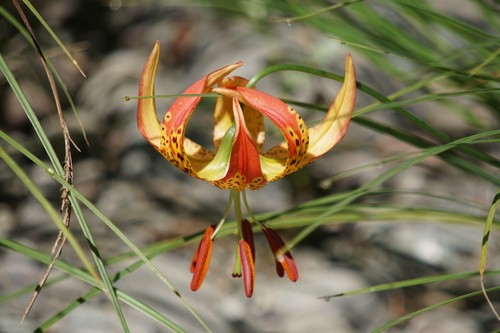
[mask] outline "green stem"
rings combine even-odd
[[[233,188],[231,190],[231,194],[234,198],[234,207],[235,217],[238,227],[238,235],[239,239],[243,239],[242,228],[242,223],[243,217],[241,207],[241,200],[240,193],[243,193]]]
[[[262,229],[264,226],[255,216],[248,203],[245,190],[244,192],[243,190],[242,195],[243,200],[246,210],[247,210],[247,214],[251,217],[253,222],[254,222]]]
[[[223,225],[224,224],[233,202],[234,200],[234,194],[231,190],[229,198],[224,211],[222,219],[219,222],[211,238],[213,241],[220,229]]]

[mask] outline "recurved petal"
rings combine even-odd
[[[227,130],[234,122],[233,107],[232,109],[233,102],[231,97],[222,97],[222,96],[217,99],[214,115],[214,125],[213,139],[214,147],[218,148],[222,137]],[[243,114],[248,131],[252,139],[255,143],[258,151],[260,152],[264,143],[265,138],[263,114],[247,105],[243,105]]]
[[[278,127],[285,139],[284,142],[273,148],[260,157],[262,165],[262,171],[265,177],[268,182],[273,181],[297,170],[297,166],[302,158],[306,153],[309,139],[306,126],[300,115],[292,108],[282,101],[272,96],[255,89],[238,86],[233,89],[219,88],[214,88],[214,91],[226,96],[231,96],[237,98],[244,104],[261,113],[268,118]]]
[[[356,81],[355,68],[351,57],[349,54],[346,59],[345,70],[345,77],[344,82],[338,94],[321,123],[309,129],[309,138],[310,140],[306,158],[302,162],[301,167],[309,163],[324,154],[339,142],[346,132],[350,121],[355,104],[356,92]]]
[[[138,98],[137,119],[138,129],[146,140],[157,149],[160,147],[161,127],[156,112],[155,101],[153,97],[147,97],[149,96],[153,96],[155,91],[155,78],[160,52],[160,43],[157,41],[144,67],[140,78],[138,95],[145,98]]]
[[[234,123],[234,118],[232,106],[233,105],[232,98],[229,97],[219,96],[216,101],[214,113],[214,119],[213,142],[214,148],[217,150],[222,140],[222,139],[227,131]]]
[[[243,99],[243,103],[250,106],[266,116],[275,124],[282,133],[288,146],[289,154],[292,155],[298,155],[307,149],[308,137],[304,122],[300,115],[291,107],[279,99],[255,89],[252,89],[244,87],[236,87],[236,91],[240,94]]]
[[[243,105],[243,112],[247,128],[252,138],[256,145],[258,151],[261,152],[265,139],[265,135],[264,118],[262,113],[248,105]]]
[[[161,130],[162,135],[160,145],[160,152],[170,161],[179,168],[195,177],[211,181],[222,178],[225,173],[214,173],[210,166],[211,172],[203,172],[215,157],[212,153],[185,137],[185,133],[186,127],[191,115],[198,105],[201,99],[201,96],[184,96],[176,99],[171,106],[165,115],[162,125]],[[223,79],[223,77],[243,64],[239,62],[234,64],[223,67],[207,75],[193,84],[182,93],[185,94],[199,94],[209,92],[214,84]]]
[[[231,155],[233,147],[233,143],[236,133],[236,126],[234,125],[228,129],[214,157],[208,161],[197,160],[195,165],[191,156],[190,160],[192,165],[196,167],[195,176],[208,181],[215,181],[220,180],[227,175],[231,159]]]
[[[219,69],[214,71],[207,75],[207,87],[212,87],[216,84],[220,83],[223,79],[233,71],[242,66],[244,62],[240,61],[233,64],[227,65]]]
[[[309,141],[307,128],[301,116],[291,107],[282,101],[274,97],[261,92],[257,90],[244,87],[238,87],[237,89],[241,94],[247,104],[262,113],[272,121],[278,128],[284,136],[285,141],[272,148],[261,157],[262,169],[267,181],[273,181],[289,174],[297,170],[301,159],[306,153]]]

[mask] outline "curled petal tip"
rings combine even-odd
[[[310,143],[308,148],[306,157],[301,163],[301,168],[327,152],[337,144],[342,139],[346,132],[352,116],[355,105],[356,93],[356,76],[354,64],[350,55],[346,56],[345,71],[345,76],[343,84],[340,90],[321,123],[309,129],[309,133]]]
[[[138,99],[137,116],[138,129],[146,140],[150,142],[157,150],[160,146],[161,132],[161,126],[156,113],[154,98],[149,97],[154,95],[155,89],[155,84],[154,82],[160,54],[160,43],[157,41],[145,65],[141,74],[139,85]]]
[[[225,77],[235,70],[243,65],[243,61],[238,61],[238,62],[231,64],[225,66],[219,69],[212,72],[206,76],[206,87],[212,88],[214,85],[222,81],[224,77]]]

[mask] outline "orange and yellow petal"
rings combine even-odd
[[[234,118],[232,106],[233,106],[232,98],[222,96],[218,96],[216,102],[214,112],[214,119],[213,142],[214,148],[218,149],[222,139],[229,128],[234,125]]]
[[[282,101],[274,97],[254,89],[238,86],[232,89],[226,88],[215,88],[212,90],[226,97],[236,98],[242,103],[261,113],[269,118],[278,128],[286,140],[281,144],[260,156],[262,168],[262,172],[267,182],[273,181],[293,172],[297,170],[301,159],[306,155],[309,140],[306,126],[300,115],[292,108]]]
[[[219,172],[215,172],[215,167],[209,165],[216,156],[196,143],[185,137],[186,126],[192,114],[201,100],[201,96],[184,96],[176,99],[165,115],[161,127],[161,133],[160,152],[171,162],[177,167],[195,177],[210,181],[222,178],[225,170],[218,168]],[[242,65],[240,62],[223,67],[211,73],[199,80],[184,91],[183,94],[201,94],[210,91],[212,86],[220,81],[229,73]],[[210,173],[205,171],[210,169]]]
[[[231,160],[231,155],[232,151],[233,143],[236,133],[236,125],[234,125],[228,129],[214,157],[207,163],[200,164],[196,170],[195,177],[213,182],[221,179],[227,175]]]
[[[143,69],[140,79],[138,96],[140,97],[138,101],[137,118],[138,128],[140,132],[147,141],[157,149],[160,147],[161,135],[161,127],[156,112],[155,101],[153,97],[155,92],[155,78],[160,52],[160,46],[157,41]]]
[[[214,115],[214,125],[213,139],[214,147],[218,148],[222,137],[229,127],[234,124],[234,117],[232,107],[232,98],[228,97],[222,97],[222,96],[217,99]],[[256,145],[258,151],[260,152],[265,141],[264,120],[263,114],[247,105],[243,105],[243,113],[247,129],[250,136]]]
[[[260,152],[264,143],[265,137],[264,118],[262,113],[246,104],[242,106],[245,122],[248,130],[259,151]],[[215,113],[214,146],[217,146],[217,139],[221,136],[234,120],[232,109],[232,97],[226,96],[221,96],[217,102]],[[249,80],[236,76],[224,78],[218,85],[222,88],[234,89],[239,86],[246,86]]]
[[[233,97],[233,110],[236,127],[236,131],[232,147],[231,155],[229,164],[229,168],[226,175],[222,179],[212,182],[218,187],[224,189],[229,189],[234,188],[241,191],[246,188],[257,189],[265,185],[266,181],[262,173],[261,168],[258,150],[247,129],[245,123],[242,109],[237,99]]]
[[[321,123],[309,129],[309,137],[310,141],[306,157],[302,160],[301,167],[313,161],[327,152],[340,141],[346,132],[351,119],[355,104],[356,92],[356,79],[355,68],[351,57],[349,54],[346,59],[345,70],[345,77],[344,82],[338,94]]]
[[[249,105],[265,115],[279,128],[285,139],[285,141],[274,147],[264,154],[261,159],[263,163],[263,171],[268,181],[273,181],[294,172],[299,169],[300,161],[306,153],[309,143],[309,135],[304,121],[300,115],[291,107],[279,99],[256,90],[238,86],[237,91],[241,93],[245,103]]]

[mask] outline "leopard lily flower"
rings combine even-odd
[[[178,97],[167,111],[162,121],[158,121],[154,98],[155,88],[154,83],[159,59],[160,47],[157,41],[144,67],[140,79],[137,121],[140,132],[149,143],[170,162],[193,177],[208,181],[219,188],[230,190],[230,198],[223,218],[217,227],[211,226],[207,228],[193,259],[191,270],[193,274],[191,289],[196,290],[200,287],[207,273],[214,240],[231,207],[234,206],[239,238],[233,276],[243,278],[245,292],[248,297],[252,296],[255,277],[255,253],[252,227],[249,221],[243,217],[241,206],[242,198],[248,213],[266,236],[276,261],[276,268],[279,276],[286,274],[292,282],[298,280],[298,273],[294,260],[284,242],[276,232],[254,219],[246,200],[245,189],[256,190],[302,168],[327,152],[341,140],[347,130],[355,104],[356,84],[354,65],[350,56],[346,58],[344,83],[321,123],[308,128],[300,115],[291,107],[279,99],[253,88],[246,87],[249,81],[241,77],[228,75],[244,64],[239,62],[222,67],[201,78],[183,92],[186,96]],[[185,136],[187,123],[201,100],[201,94],[214,93],[218,95],[214,111],[213,149],[207,149]],[[263,149],[265,140],[264,117],[268,118],[279,130],[284,141],[267,150]]]

